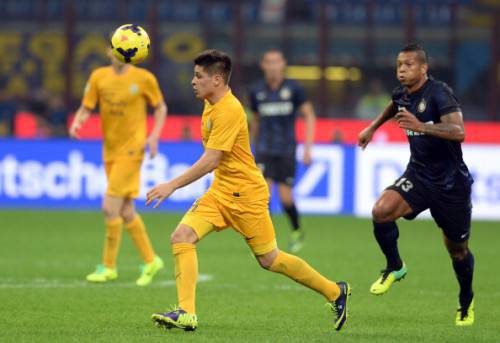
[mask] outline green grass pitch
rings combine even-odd
[[[306,231],[306,245],[299,255],[332,280],[348,280],[353,288],[349,322],[342,332],[335,332],[331,326],[332,316],[325,307],[321,296],[281,276],[260,269],[244,242],[235,232],[228,230],[210,235],[198,245],[199,270],[201,275],[197,295],[197,309],[200,325],[196,332],[166,331],[153,326],[149,315],[176,302],[176,291],[173,279],[173,261],[170,254],[169,237],[181,214],[147,213],[143,216],[158,254],[166,261],[166,269],[161,271],[152,285],[145,288],[135,287],[134,282],[139,273],[139,257],[125,232],[118,263],[120,277],[117,281],[102,285],[87,284],[83,279],[100,260],[104,234],[101,214],[97,212],[68,212],[0,211],[0,342],[163,342],[167,341],[226,342],[332,342],[499,342],[500,307],[498,243],[500,239],[499,222],[474,222],[471,243],[476,259],[475,289],[476,295],[476,325],[468,328],[457,328],[454,324],[458,287],[439,231],[431,221],[400,222],[400,250],[409,270],[406,279],[394,285],[387,295],[376,297],[367,291],[385,263],[373,237],[370,221],[352,218],[311,216],[302,218]],[[279,245],[285,247],[289,226],[283,216],[274,216]]]

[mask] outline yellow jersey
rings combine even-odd
[[[268,187],[260,170],[256,165],[250,146],[249,134],[245,111],[240,102],[229,90],[218,102],[212,105],[206,99],[202,119],[202,139],[204,148],[223,151],[223,156],[219,165],[215,170],[215,177],[209,191],[218,196],[228,200],[237,198],[248,202],[269,199]]]
[[[110,161],[121,159],[143,159],[147,132],[147,105],[155,107],[164,100],[155,76],[151,72],[131,65],[125,73],[117,74],[111,66],[97,68],[91,75],[86,85],[83,98],[82,105],[92,110],[98,105],[101,118],[101,124],[104,137],[103,152],[103,160]]]

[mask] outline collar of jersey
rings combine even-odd
[[[429,75],[428,78],[424,84],[416,91],[408,94],[410,97],[414,97],[419,95],[430,85],[430,81],[435,80],[432,78],[433,77]]]
[[[283,86],[284,86],[287,81],[286,77],[285,79],[284,77],[282,81],[276,90],[272,89],[269,84],[268,84],[266,80],[264,80],[265,87],[266,87],[268,91],[273,92],[279,92]]]
[[[210,103],[206,98],[205,100],[205,104],[209,107],[207,108],[212,108],[216,107],[220,104],[224,102],[224,100],[228,98],[232,93],[231,89],[229,89],[224,96],[215,103],[214,104],[210,104]]]

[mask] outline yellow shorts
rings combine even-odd
[[[242,235],[255,255],[263,255],[275,249],[277,246],[274,227],[269,213],[268,202],[263,200],[251,202],[241,200],[235,197],[233,201],[223,199],[207,192],[195,202],[182,219],[180,223],[192,228],[200,239],[214,230],[219,231],[231,227]]]
[[[114,197],[135,198],[138,196],[140,188],[140,169],[141,171],[142,160],[117,160],[113,161],[105,162],[105,167],[108,184],[106,194]]]

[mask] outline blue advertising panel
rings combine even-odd
[[[0,208],[99,209],[106,189],[106,180],[104,168],[101,158],[101,143],[92,141],[50,140],[0,140]],[[295,195],[299,209],[306,213],[351,213],[353,206],[353,147],[321,145],[315,147],[314,162],[309,167],[299,163],[302,152],[301,147],[297,151],[298,161],[297,181],[295,187]],[[173,178],[189,168],[202,154],[202,146],[198,143],[161,143],[160,152],[154,159],[145,158],[141,173],[141,191],[137,203],[138,208],[143,209],[146,191],[158,183]],[[159,209],[170,211],[183,211],[189,208],[193,202],[207,190],[214,175],[207,175],[194,183],[176,191]],[[275,191],[270,205],[271,211],[279,211],[280,207]]]
[[[0,208],[59,209],[85,210],[90,209],[98,210],[101,205],[102,197],[106,190],[106,178],[101,156],[101,143],[90,141],[52,140],[0,140]],[[298,209],[304,214],[339,214],[369,217],[374,203],[384,189],[393,182],[404,171],[409,158],[408,144],[372,144],[364,152],[353,146],[339,145],[315,145],[313,152],[313,163],[308,166],[301,164],[302,146],[298,147],[297,156],[298,166],[294,194]],[[500,219],[500,146],[465,144],[463,148],[464,158],[476,180],[473,186],[473,215],[475,219]],[[148,189],[161,182],[174,178],[192,165],[202,154],[202,146],[198,143],[161,143],[159,154],[153,159],[145,158],[141,172],[141,191],[136,203],[139,209],[144,210],[145,195]],[[209,188],[213,175],[209,174],[190,185],[178,190],[160,206],[159,211],[184,211]],[[270,208],[273,213],[282,210],[275,190],[271,199]]]

